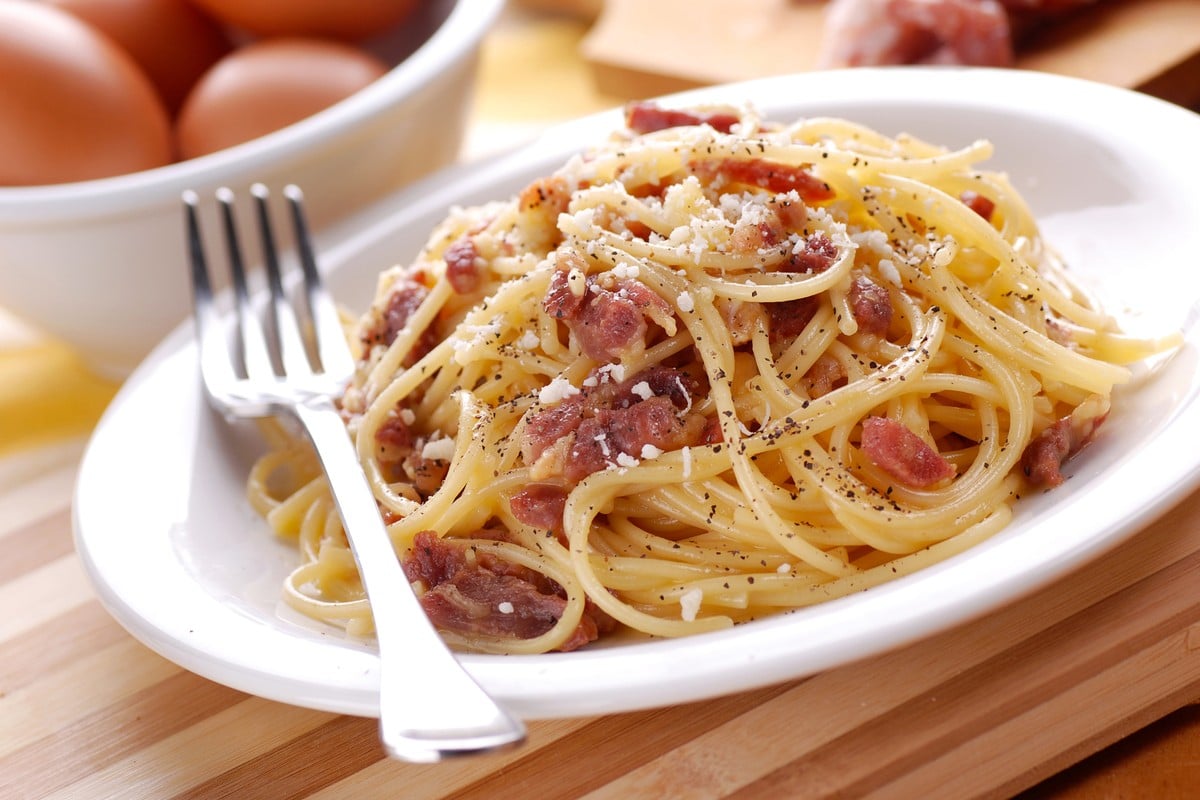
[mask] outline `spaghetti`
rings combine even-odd
[[[1127,365],[1174,344],[1124,337],[1043,243],[1032,214],[1004,175],[977,167],[992,154],[987,141],[952,151],[906,136],[892,138],[843,120],[817,117],[781,126],[729,107],[672,111],[644,103],[627,109],[628,129],[505,201],[452,211],[413,264],[384,271],[372,306],[352,328],[361,368],[342,400],[347,423],[398,552],[430,618],[454,647],[486,652],[527,653],[574,649],[620,628],[665,638],[707,631],[866,589],[958,553],[1005,527],[1021,492],[1062,482],[1061,463],[1088,441],[1108,413],[1111,391],[1130,376]],[[371,614],[324,480],[307,446],[282,434],[253,469],[249,494],[275,531],[297,540],[303,562],[287,580],[284,596],[296,610],[369,635]]]

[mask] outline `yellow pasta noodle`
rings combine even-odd
[[[373,304],[350,328],[360,367],[341,404],[394,543],[428,612],[453,647],[486,652],[527,653],[573,649],[617,630],[667,638],[708,631],[860,591],[959,553],[1005,527],[1021,494],[1062,482],[1061,463],[1093,437],[1131,363],[1175,346],[1177,338],[1126,338],[1045,244],[1030,210],[1003,174],[980,167],[992,154],[987,141],[953,151],[903,135],[893,138],[841,119],[812,118],[786,124],[764,122],[748,109],[710,108],[677,111],[637,104],[626,114],[629,127],[506,200],[450,212],[414,262],[383,271]],[[369,636],[372,620],[329,493],[306,445],[282,436],[250,476],[250,495],[277,533],[296,540],[302,563],[288,579],[283,597],[300,612]]]

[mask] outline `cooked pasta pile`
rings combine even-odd
[[[361,367],[342,400],[347,423],[396,547],[427,612],[453,647],[485,652],[528,653],[573,649],[620,629],[667,638],[711,630],[865,589],[961,552],[1006,526],[1020,494],[1062,482],[1061,464],[1093,436],[1130,364],[1175,343],[1127,338],[1070,277],[1041,237],[1031,212],[1005,176],[979,167],[993,152],[987,141],[952,151],[903,135],[893,138],[841,119],[809,118],[784,126],[733,108],[669,110],[646,104],[627,109],[628,128],[510,199],[451,212],[413,263],[383,271],[373,305],[352,327]],[[372,617],[327,487],[306,443],[283,436],[253,470],[249,494],[277,533],[297,540],[302,563],[286,581],[285,598],[303,613],[369,636]]]

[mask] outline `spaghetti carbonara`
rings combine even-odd
[[[1005,527],[1019,494],[1062,482],[1062,462],[1087,442],[1108,413],[1111,391],[1130,376],[1126,365],[1173,344],[1124,337],[1048,250],[1027,207],[1005,176],[979,167],[992,153],[987,141],[952,151],[904,135],[893,138],[837,118],[810,118],[783,126],[733,108],[671,110],[641,103],[627,109],[628,128],[507,200],[450,212],[413,264],[384,271],[372,306],[351,328],[361,367],[342,400],[345,417],[395,545],[427,613],[453,646],[483,652],[528,653],[574,649],[620,628],[667,638],[712,630],[865,589],[956,554]],[[279,433],[275,448],[254,467],[249,493],[276,532],[297,540],[302,562],[286,582],[285,599],[302,613],[370,635],[371,616],[328,489],[306,444]]]

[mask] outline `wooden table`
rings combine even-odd
[[[933,797],[1011,796],[1029,788],[1036,797],[1183,797],[1200,784],[1200,714],[1188,704],[1200,698],[1200,494],[1190,497],[1113,554],[1039,593],[978,621],[883,656],[789,684],[683,706],[602,717],[532,722],[528,745],[509,754],[424,767],[388,762],[376,742],[374,721],[282,705],[220,686],[164,660],[130,637],[99,605],[71,548],[71,486],[84,441],[117,385],[91,375],[69,350],[0,316],[0,607],[7,609],[0,624],[0,798],[477,798]],[[621,97],[596,91],[579,47],[588,27],[577,19],[512,13],[487,42],[468,153],[475,155],[505,146],[558,119],[620,102]],[[535,95],[515,88],[538,85]]]

